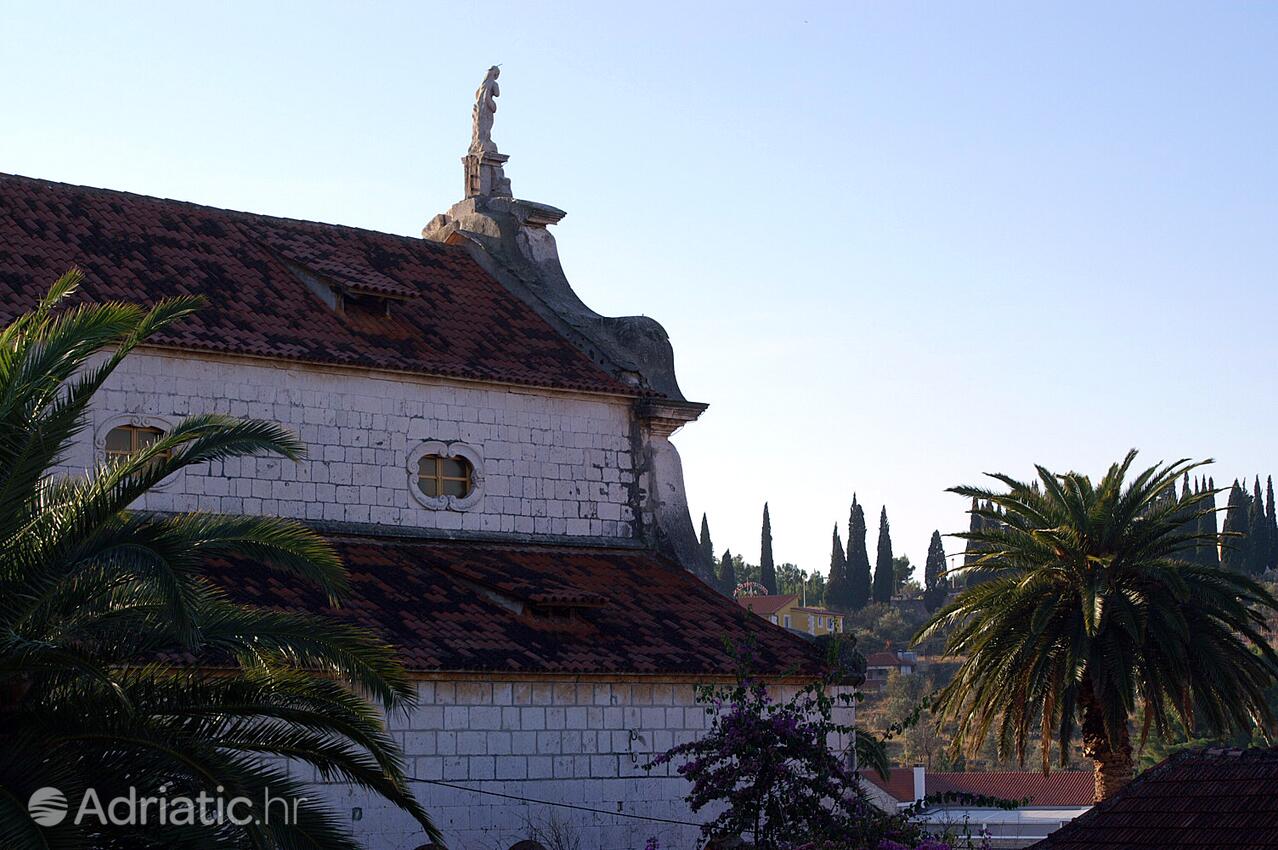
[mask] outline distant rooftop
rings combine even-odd
[[[911,659],[902,659],[896,652],[883,650],[870,653],[867,657],[867,666],[874,667],[897,667],[906,665],[911,666],[915,666],[917,662]]]
[[[766,595],[741,597],[736,600],[741,607],[746,608],[756,614],[763,616],[772,614],[798,599],[798,594],[780,594],[778,595]]]
[[[1031,806],[1050,807],[1068,807],[1091,806],[1093,798],[1093,775],[1091,771],[1054,771],[1045,777],[1037,771],[964,772],[929,772],[925,774],[925,795],[955,792],[1018,801],[1028,798]],[[886,781],[873,771],[864,772],[863,777],[883,790],[901,803],[912,803],[915,799],[914,768],[892,768]]]

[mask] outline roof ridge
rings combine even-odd
[[[417,236],[387,232],[362,226],[268,214],[201,203],[193,201],[134,192],[127,190],[73,183],[0,171],[0,181],[14,180],[55,187],[105,195],[124,196],[131,200],[179,206],[189,209],[278,223],[344,230],[390,238],[436,250],[468,257],[469,253],[461,246],[427,240]]]

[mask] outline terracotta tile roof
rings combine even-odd
[[[1039,771],[999,772],[933,773],[927,776],[927,790],[929,794],[955,792],[1012,800],[1028,799],[1031,806],[1055,807],[1091,806],[1093,798],[1093,775],[1091,771],[1074,770],[1070,771],[1054,771],[1045,777]]]
[[[1216,747],[1180,752],[1138,776],[1128,787],[1033,846],[1037,850],[1082,850],[1086,848],[1244,848],[1254,850],[1278,847],[1278,748],[1240,750]]]
[[[902,660],[896,653],[888,651],[877,651],[867,655],[867,666],[872,667],[887,667],[916,666],[915,662]]]
[[[606,373],[474,262],[463,248],[354,228],[227,211],[188,203],[0,174],[0,322],[31,306],[53,281],[74,264],[86,272],[82,293],[87,299],[147,302],[177,294],[203,294],[210,306],[155,341],[184,348],[558,388],[636,394]],[[378,297],[370,307],[334,312],[305,284],[303,276],[329,281],[348,293]]]
[[[352,596],[334,615],[368,627],[399,648],[403,662],[414,671],[459,671],[482,670],[534,673],[733,673],[736,661],[724,646],[725,637],[740,645],[749,636],[755,640],[755,670],[770,674],[807,674],[819,670],[822,657],[816,646],[741,610],[680,566],[644,550],[360,537],[331,537],[351,574]],[[312,610],[325,609],[321,595],[252,562],[215,562],[212,576],[237,599],[271,606]],[[567,620],[537,614],[572,608]]]
[[[800,612],[841,617],[844,616],[842,613],[828,609],[813,607],[798,607],[794,610]]]
[[[956,792],[1008,800],[1022,800],[1028,798],[1031,806],[1056,807],[1091,806],[1093,791],[1093,774],[1089,771],[1054,771],[1045,777],[1038,771],[986,772],[929,772],[925,775],[925,793],[929,795],[941,793]],[[886,781],[873,771],[867,771],[863,776],[900,802],[909,803],[914,801],[913,768],[892,768]]]
[[[758,615],[765,617],[772,614],[798,599],[797,594],[783,594],[781,595],[765,595],[741,597],[736,600],[737,604]]]
[[[890,796],[901,803],[910,803],[914,801],[914,795],[913,772],[912,768],[889,768],[888,773],[888,778],[884,779],[875,770],[868,770],[862,773],[862,778],[883,790]]]

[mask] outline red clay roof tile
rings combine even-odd
[[[1031,806],[1054,807],[1091,806],[1093,791],[1093,774],[1089,771],[1054,771],[1045,777],[1038,771],[946,772],[927,771],[925,779],[925,792],[929,795],[954,792],[1018,801],[1028,798]],[[913,768],[892,768],[886,781],[873,771],[868,771],[862,775],[900,802],[907,803],[914,801]]]
[[[1237,749],[1214,747],[1181,752],[1136,777],[1126,788],[1033,846],[1037,850],[1072,850],[1139,847],[1180,848],[1252,848],[1262,850],[1278,847],[1278,748]]]
[[[632,395],[636,393],[606,373],[471,259],[464,248],[348,227],[256,215],[131,194],[0,174],[0,322],[30,307],[57,277],[75,265],[86,272],[82,292],[87,299],[151,302],[168,295],[199,294],[210,302],[204,310],[155,339],[158,344],[207,351],[412,372],[440,376]],[[313,293],[289,264],[353,293],[387,299],[367,310],[333,311]]]
[[[822,656],[815,645],[740,609],[683,568],[644,550],[360,537],[331,538],[350,571],[352,596],[334,615],[371,629],[399,649],[402,661],[413,671],[494,670],[535,673],[732,674],[737,661],[725,646],[725,638],[740,646],[753,639],[754,670],[764,674],[812,674],[820,669]],[[215,562],[211,575],[237,599],[275,607],[327,611],[320,593],[253,562]],[[536,615],[540,606],[572,607],[571,620]]]
[[[746,596],[735,599],[738,605],[760,616],[767,616],[777,611],[798,598],[797,594],[781,594],[777,595]]]
[[[884,651],[876,651],[867,656],[867,666],[872,667],[888,667],[915,666],[914,662],[903,660],[894,652]]]

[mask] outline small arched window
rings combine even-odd
[[[434,498],[449,496],[464,498],[470,495],[474,487],[473,478],[474,467],[466,458],[458,456],[448,457],[437,454],[426,454],[419,459],[417,486],[424,495]]]
[[[105,452],[107,460],[114,461],[127,458],[147,448],[164,435],[164,431],[155,427],[127,424],[112,428],[107,434],[105,440]]]

